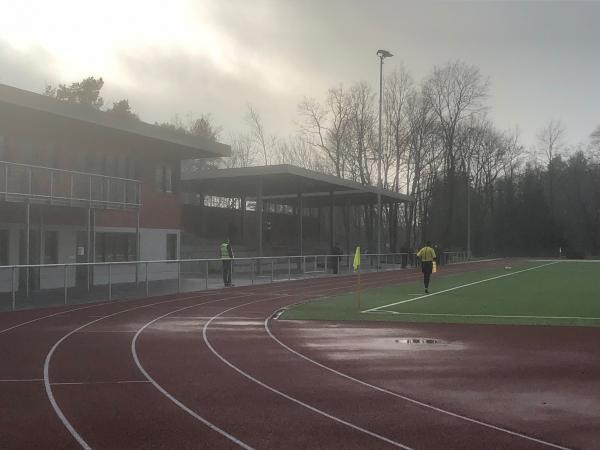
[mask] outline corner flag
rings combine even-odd
[[[360,246],[357,246],[355,252],[355,254],[353,264],[354,271],[357,271],[360,266]]]

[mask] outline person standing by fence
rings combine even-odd
[[[427,241],[425,246],[418,251],[416,255],[421,261],[421,269],[424,276],[424,281],[425,293],[428,294],[429,292],[428,288],[429,286],[431,274],[433,270],[433,264],[436,257],[435,250],[431,246],[431,242]]]
[[[332,257],[331,263],[332,269],[333,274],[338,274],[339,272],[340,256],[338,256],[343,254],[343,253],[339,246],[340,245],[336,242],[331,251]]]
[[[220,248],[220,255],[222,262],[223,280],[225,288],[226,287],[234,286],[231,279],[232,271],[232,261],[234,257],[233,251],[230,244],[229,237],[221,243]]]

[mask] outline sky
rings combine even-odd
[[[568,143],[584,142],[600,122],[600,2],[488,2],[367,0],[112,0],[22,0],[3,3],[0,18],[0,83],[40,93],[46,84],[70,83],[88,76],[103,77],[105,105],[125,97],[145,122],[170,121],[176,116],[210,114],[215,122],[223,127],[222,140],[227,142],[231,133],[245,130],[246,105],[250,104],[261,114],[267,133],[285,137],[297,129],[298,105],[305,96],[324,100],[328,88],[366,80],[377,90],[379,78],[378,49],[385,48],[395,55],[384,66],[387,72],[402,64],[419,83],[437,66],[456,59],[475,65],[490,82],[489,115],[500,130],[520,128],[522,141],[527,147],[535,145],[537,131],[551,119],[560,119],[566,127]]]

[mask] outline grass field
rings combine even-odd
[[[362,291],[360,308],[357,293],[353,293],[314,300],[285,311],[280,319],[299,320],[374,320],[416,322],[500,324],[574,325],[581,326],[600,326],[600,263],[563,261],[559,262],[522,261],[508,269],[498,268],[445,276],[440,276],[444,269],[432,276],[429,295],[424,294],[422,280],[366,289]]]

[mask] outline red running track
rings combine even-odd
[[[274,312],[288,305],[323,295],[351,291],[356,283],[352,275],[232,289],[180,296],[91,305],[85,307],[0,315],[0,448],[376,448],[567,448],[581,444],[570,435],[548,426],[553,421],[534,421],[526,417],[507,417],[477,408],[477,399],[456,403],[430,389],[413,396],[381,375],[387,372],[385,359],[365,359],[363,364],[360,353],[340,361],[320,349],[343,341],[338,337],[324,336],[319,330],[333,325],[311,323],[314,340],[306,340],[306,323],[269,320]],[[419,273],[408,271],[363,275],[365,286],[392,284],[420,278]],[[361,327],[397,330],[408,326],[396,323],[378,323]],[[445,268],[445,273],[470,270],[470,264]],[[586,440],[594,438],[593,430],[580,429]],[[343,333],[352,333],[354,324],[343,325]],[[415,378],[408,380],[414,389]]]

